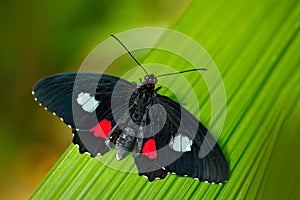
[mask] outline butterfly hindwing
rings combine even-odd
[[[157,149],[155,140],[152,136],[151,138],[140,138],[142,141],[142,147],[140,151],[141,152],[137,151],[133,155],[135,163],[137,167],[139,175],[147,177],[150,182],[151,182],[156,179],[162,179],[166,177],[167,173],[167,172],[164,167],[163,167],[156,162],[157,153]],[[137,142],[136,147],[137,149],[138,143],[138,142]]]
[[[105,139],[100,137],[96,137],[91,133],[86,131],[82,131],[78,130],[79,131],[73,130],[74,137],[73,138],[73,143],[78,145],[78,146],[80,153],[84,153],[87,152],[93,157],[97,156],[98,155],[103,155],[110,150],[106,144],[105,143]]]
[[[166,177],[167,173],[167,171],[162,167],[156,163],[154,159],[150,159],[149,157],[142,154],[139,154],[134,156],[134,160],[139,172],[139,175],[142,176],[146,176],[150,182],[151,182],[156,179],[162,179]]]

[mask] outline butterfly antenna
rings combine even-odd
[[[145,69],[138,61],[131,53],[127,47],[118,39],[115,35],[111,34],[112,37],[120,43],[131,57],[143,70],[148,76],[148,73]]]
[[[197,68],[195,69],[185,70],[183,71],[171,73],[164,74],[158,75],[155,77],[160,77],[164,76],[173,75],[184,73],[189,72],[203,70],[203,71],[207,71],[207,69],[205,68]]]

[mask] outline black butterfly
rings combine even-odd
[[[57,116],[71,128],[74,135],[73,143],[78,145],[80,153],[88,152],[92,157],[105,154],[114,146],[116,150],[116,158],[119,160],[125,157],[128,152],[133,151],[133,156],[140,175],[144,175],[151,181],[164,178],[168,172],[183,176],[189,176],[201,181],[212,183],[225,183],[229,177],[229,168],[226,160],[220,148],[215,140],[204,126],[191,114],[179,104],[167,97],[156,93],[161,87],[155,88],[157,79],[153,74],[149,74],[132,55],[126,47],[114,36],[127,51],[130,55],[143,69],[147,74],[144,79],[139,85],[111,75],[92,73],[68,73],[55,75],[41,80],[34,86],[32,93],[40,104]],[[209,152],[205,157],[200,157],[200,147]],[[193,71],[198,69],[194,69],[181,72]]]

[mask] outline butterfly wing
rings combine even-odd
[[[168,122],[167,122],[165,127],[157,134],[158,148],[166,147],[166,151],[162,151],[162,157],[166,157],[166,153],[179,158],[165,167],[168,172],[173,172],[179,175],[186,175],[200,180],[201,181],[207,181],[213,183],[222,183],[228,180],[229,176],[229,169],[228,164],[222,151],[213,136],[208,131],[205,126],[190,113],[179,104],[164,96],[158,95],[157,98],[157,102],[164,107],[167,113]],[[160,138],[167,135],[168,135],[168,140],[160,140]],[[176,134],[168,132],[173,129],[178,130]],[[159,161],[163,165],[165,165],[165,159]],[[181,127],[177,127],[179,123]],[[171,136],[169,141],[170,134]]]
[[[56,115],[69,126],[74,134],[73,142],[79,145],[79,149],[81,153],[88,152],[95,157],[98,153],[103,154],[109,150],[104,143],[107,136],[111,129],[119,118],[125,113],[128,108],[128,104],[129,100],[123,97],[130,97],[135,88],[133,84],[125,80],[110,75],[91,73],[66,73],[52,76],[41,80],[34,86],[33,91],[35,98],[44,108]],[[114,111],[112,111],[112,96],[114,96]],[[116,86],[118,91],[114,93]]]
[[[154,131],[154,135],[144,140],[144,146],[152,137],[155,141],[155,148],[152,148],[152,155],[155,150],[156,155],[156,156],[149,157],[149,152],[143,152],[135,159],[136,163],[139,168],[140,175],[146,175],[150,181],[156,178],[164,178],[166,171],[172,173],[179,175],[192,177],[201,181],[206,181],[212,183],[221,183],[226,182],[229,177],[229,167],[224,155],[216,141],[204,126],[190,113],[179,104],[164,96],[157,94],[154,98],[153,105],[159,105],[151,112],[151,108],[149,112],[151,123],[148,132]],[[156,127],[164,127],[160,131]],[[152,168],[145,167],[145,163]]]

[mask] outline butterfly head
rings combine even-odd
[[[147,74],[144,78],[144,80],[143,84],[151,84],[155,85],[157,82],[157,78],[152,74],[148,75]]]

